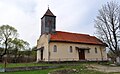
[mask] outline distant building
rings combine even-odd
[[[44,15],[41,19],[41,34],[37,42],[37,59],[38,63],[40,61],[77,61],[81,60],[98,61],[106,61],[107,59],[106,46],[107,45],[98,39],[96,37],[84,34],[73,33],[60,31],[56,31],[56,16],[51,12],[49,8],[48,9]]]

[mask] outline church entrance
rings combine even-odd
[[[78,50],[79,60],[85,60],[85,54],[84,50],[80,49]]]
[[[41,60],[43,60],[43,48],[41,51]]]
[[[40,47],[42,48],[39,48],[40,52],[40,60],[43,60],[43,53],[44,47]]]
[[[89,50],[90,48],[87,47],[87,48],[76,47],[76,49],[78,52],[79,61],[80,60],[85,60],[85,50]]]

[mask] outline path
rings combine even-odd
[[[96,64],[91,64],[86,66],[89,70],[95,70],[105,72],[120,72],[120,67],[105,66]]]

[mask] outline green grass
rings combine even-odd
[[[71,66],[66,67],[68,66],[65,67],[69,69],[75,69],[79,71],[75,73],[76,72],[70,74],[107,74],[102,72],[92,70],[88,70],[84,65],[83,63],[83,65]]]
[[[12,64],[14,63],[11,63],[7,64],[7,67],[17,67],[30,66],[44,66],[57,65],[62,65],[60,68],[52,69],[39,70],[29,71],[25,71],[11,72],[0,73],[1,74],[48,74],[49,72],[53,72],[59,70],[70,69],[74,69],[78,70],[78,72],[70,73],[73,74],[120,74],[120,73],[106,73],[92,70],[87,70],[86,66],[85,68],[86,63],[78,63],[78,65],[72,65],[72,66],[67,63],[67,65],[59,64],[53,64],[39,63],[20,63]],[[2,64],[0,64],[0,67],[4,65]]]
[[[34,66],[49,66],[53,64],[41,63],[7,63],[6,67],[8,68],[11,67],[21,67]],[[0,63],[0,68],[4,68],[5,65],[2,63]]]
[[[33,71],[27,71],[15,72],[10,72],[0,73],[1,74],[49,74],[47,73],[51,70],[35,70]]]
[[[80,66],[64,66],[61,68],[51,69],[41,70],[27,71],[23,71],[19,72],[21,71],[17,72],[10,72],[0,73],[1,74],[48,74],[49,72],[53,72],[58,70],[71,69],[76,69],[80,71],[76,73],[71,73],[74,74],[106,74],[108,73],[103,73],[101,72],[88,70],[83,66],[79,65]],[[65,74],[66,74],[66,73],[65,72]]]

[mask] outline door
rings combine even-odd
[[[79,56],[79,60],[85,60],[85,54],[84,50],[79,50],[81,49],[78,50]]]
[[[41,51],[41,60],[43,60],[43,48]]]

